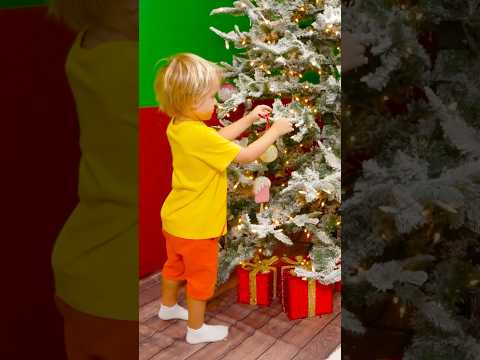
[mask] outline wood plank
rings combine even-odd
[[[139,324],[139,343],[141,343],[145,340],[150,337],[154,334],[156,330],[142,324]]]
[[[226,340],[207,344],[205,347],[196,352],[188,358],[188,360],[223,359],[225,355],[231,352],[231,351],[254,333],[254,329],[241,323],[238,323],[229,327],[229,333]],[[224,321],[214,318],[208,323],[214,325],[218,324],[229,325]]]
[[[175,340],[172,344],[155,355],[151,360],[171,360],[173,359],[178,360],[182,360],[186,359],[193,354],[206,345],[202,343],[203,344],[194,344],[196,345],[189,344],[184,341]]]
[[[182,359],[197,360],[213,359],[242,360],[254,359],[269,360],[286,360],[325,359],[340,344],[341,294],[334,294],[334,313],[309,319],[289,320],[284,312],[278,299],[274,299],[270,307],[241,304],[236,303],[236,286],[231,287],[207,302],[205,320],[206,324],[224,324],[229,326],[229,338],[219,342],[191,345],[185,342],[186,328],[186,321],[180,320],[165,321],[158,318],[157,313],[160,306],[161,274],[155,274],[142,283],[139,296],[140,307],[139,311],[140,323],[139,330],[140,360]],[[179,304],[185,307],[185,287],[182,287],[179,294]]]
[[[338,314],[334,320],[332,321],[307,344],[293,359],[296,360],[314,360],[327,359],[331,353],[333,353],[339,345],[341,341],[341,314]]]
[[[259,331],[255,331],[252,335],[248,337],[240,344],[221,359],[228,360],[255,360],[271,346],[276,340],[275,338],[263,332]]]
[[[303,319],[299,322],[293,327],[285,334],[280,339],[286,342],[295,345],[300,348],[304,347],[306,344],[308,342],[330,322],[340,313],[340,297],[335,295],[334,300],[334,305],[333,312],[330,314]]]
[[[153,284],[153,285],[144,290],[139,292],[139,306],[141,307],[146,304],[159,298],[160,298],[161,284],[157,283],[158,284]]]
[[[172,345],[174,342],[174,340],[160,333],[154,333],[152,336],[144,340],[139,346],[139,360],[146,360],[151,358],[157,354],[161,353],[165,349]]]
[[[163,320],[158,317],[156,315],[142,323],[146,326],[152,329],[154,329],[154,331],[163,331],[163,330],[177,322],[186,321],[180,320]]]
[[[230,360],[239,359],[256,359],[264,353],[276,342],[278,337],[285,333],[294,326],[296,322],[290,321],[281,310],[280,306],[276,311],[273,303],[271,307],[260,308],[256,311],[251,313],[238,324],[256,330],[253,334],[229,353],[225,358]],[[271,317],[273,313],[278,313],[274,318]]]
[[[222,311],[215,314],[215,316],[217,316],[222,315],[227,317],[236,321],[244,319],[248,316],[254,312],[258,312],[259,310],[256,306],[252,305],[247,305],[235,303],[228,306],[229,307],[222,308]]]
[[[159,272],[155,273],[153,273],[153,274],[147,277],[140,280],[139,283],[139,288],[142,290],[144,290],[155,284],[157,284],[160,282],[161,278],[161,273]]]
[[[261,360],[287,360],[291,359],[298,353],[299,349],[297,346],[285,342],[280,340],[274,342],[271,347],[259,357],[256,359]],[[321,359],[316,359],[319,360]]]
[[[139,319],[140,323],[144,323],[149,319],[155,316],[157,316],[159,308],[160,308],[160,299],[151,302],[141,307],[139,313]]]
[[[289,320],[287,316],[282,312],[277,315],[276,317],[272,318],[261,328],[258,331],[268,334],[278,339],[282,337],[286,333],[293,327],[295,326],[298,321],[293,321]]]

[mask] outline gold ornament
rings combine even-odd
[[[265,153],[260,156],[260,158],[264,163],[268,163],[272,162],[276,160],[278,156],[278,151],[275,145],[270,145],[265,152]]]

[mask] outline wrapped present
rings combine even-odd
[[[277,268],[271,265],[277,261],[279,261],[277,255],[267,259],[260,259],[258,255],[256,255],[252,262],[243,262],[237,268],[238,285],[237,288],[237,303],[256,305],[270,305],[272,298],[276,297]]]
[[[291,257],[283,256],[273,265],[277,268],[278,277],[277,275],[277,297],[280,299],[285,311],[285,307],[284,300],[285,302],[284,291],[284,273],[290,270],[295,268],[297,266],[301,266],[305,265],[308,260],[309,259],[301,255]]]
[[[342,285],[341,280],[336,282],[335,281],[334,288],[335,292],[341,292],[341,289]],[[339,258],[338,261],[336,263],[336,268],[340,268],[341,266],[341,261]]]
[[[325,314],[333,313],[333,285],[323,285],[315,279],[303,278],[298,276],[294,270],[290,270],[285,273],[285,295],[286,313],[291,320],[315,316]]]

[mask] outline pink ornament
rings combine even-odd
[[[218,92],[218,96],[221,102],[225,102],[226,101],[232,96],[236,93],[238,92],[238,91],[237,87],[232,84],[227,83],[222,85],[220,90]]]
[[[264,203],[268,202],[270,197],[270,193],[271,181],[266,177],[262,176],[255,179],[253,187],[253,192],[255,196],[255,202],[258,203]]]

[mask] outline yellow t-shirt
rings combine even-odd
[[[68,80],[74,96],[79,121],[81,158],[79,167],[78,204],[68,219],[57,238],[52,257],[52,264],[55,280],[56,294],[75,309],[96,316],[124,320],[138,320],[138,139],[138,96],[138,70],[137,42],[119,41],[104,43],[92,49],[86,49],[80,46],[81,32],[74,43],[67,58],[66,69]]]
[[[171,149],[173,161],[172,189],[165,201],[161,210],[162,223],[164,230],[173,235],[188,239],[203,239],[215,237],[226,234],[227,230],[226,222],[227,212],[227,167],[236,157],[241,150],[240,146],[218,134],[216,130],[207,126],[203,121],[189,120],[178,122],[171,120],[167,128],[167,136]]]

